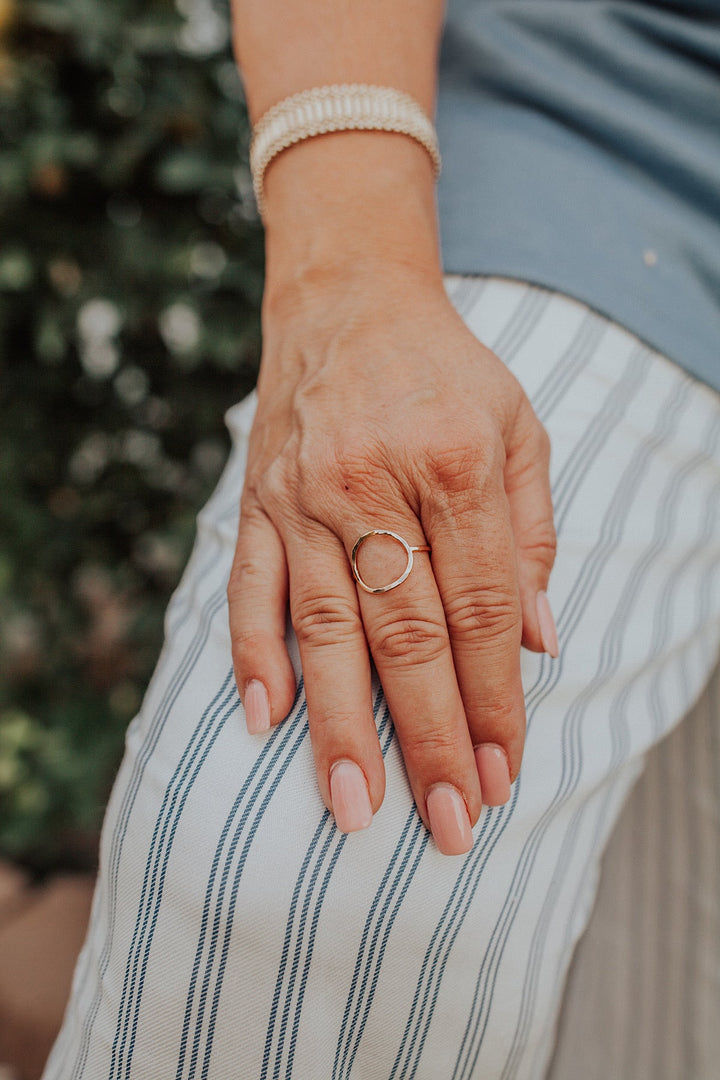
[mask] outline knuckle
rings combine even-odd
[[[557,537],[553,523],[548,521],[536,527],[531,536],[527,537],[521,544],[524,553],[547,570],[551,570],[554,564],[557,552]]]
[[[521,623],[521,611],[519,598],[502,587],[495,588],[484,588],[482,594],[476,597],[471,596],[464,592],[456,596],[447,598],[445,604],[446,615],[454,641],[470,640],[476,642],[506,644],[518,635]]]
[[[424,618],[414,614],[399,615],[396,611],[390,620],[380,628],[373,640],[373,653],[380,659],[390,663],[411,660],[417,664],[430,663],[442,656],[448,646],[447,632],[444,623],[428,618]]]
[[[461,493],[473,487],[481,460],[479,448],[471,444],[460,445],[454,444],[433,447],[428,456],[428,464],[431,482],[449,491]]]
[[[450,731],[444,731],[436,727],[432,728],[420,728],[414,727],[403,734],[403,752],[414,759],[415,764],[421,759],[432,762],[433,770],[439,774],[452,772],[457,763],[458,757],[458,748],[457,741]]]
[[[357,711],[337,709],[327,710],[320,709],[316,707],[308,711],[309,718],[311,725],[313,736],[321,738],[330,737],[335,741],[346,732],[350,732],[357,728]]]
[[[368,444],[366,435],[364,444],[359,443],[354,437],[346,441],[340,448],[333,466],[332,475],[334,487],[346,498],[375,505],[380,500],[386,497],[391,480],[385,464],[386,454],[380,447]]]
[[[256,584],[261,584],[267,579],[267,571],[250,552],[237,550],[228,581],[226,591],[229,603],[239,605],[242,594],[245,590]]]
[[[263,609],[263,602],[268,593],[268,578],[267,569],[261,566],[249,556],[236,554],[225,591],[233,633],[244,632],[252,633],[252,629],[259,621],[258,617]]]
[[[263,507],[273,508],[285,504],[288,500],[288,495],[292,488],[291,480],[286,462],[283,456],[276,458],[260,472],[252,475],[246,481],[252,494]]]
[[[340,597],[314,594],[295,597],[291,604],[291,613],[293,625],[300,646],[319,647],[329,644],[337,645],[356,639],[362,628],[358,612],[351,603]]]
[[[483,701],[477,702],[472,711],[473,722],[474,742],[494,742],[504,747],[511,773],[517,775],[522,755],[522,745],[525,741],[525,709],[514,703],[512,697],[507,694],[503,695],[498,689],[493,692],[486,690],[483,695]]]
[[[427,456],[425,467],[426,494],[432,505],[441,511],[444,507],[455,515],[465,507],[481,505],[485,498],[501,489],[505,459],[505,447],[498,433],[478,431],[471,437],[466,433],[465,437],[434,446]]]
[[[511,742],[518,732],[518,727],[524,728],[524,718],[518,715],[518,709],[511,699],[506,695],[490,695],[486,693],[483,698],[481,712],[483,730],[486,738],[490,737],[502,743]]]
[[[241,667],[250,662],[252,658],[260,656],[267,647],[267,637],[252,630],[234,629],[231,638],[231,652],[233,663],[236,667]]]
[[[319,439],[315,440],[302,439],[296,447],[294,463],[297,482],[302,486],[311,486],[332,474],[335,466],[335,453],[331,442]]]
[[[548,432],[533,410],[531,404],[525,399],[525,407],[521,414],[519,423],[514,432],[513,439],[513,450],[511,471],[518,470],[521,475],[526,472],[532,475],[537,473],[539,464],[547,472],[551,455],[551,440]]]
[[[326,442],[316,441],[314,445],[305,444],[300,447],[295,461],[291,488],[301,510],[308,516],[316,516],[321,506],[323,513],[339,511],[345,517],[348,498],[360,505],[376,506],[379,502],[386,501],[392,482],[385,464],[386,455],[380,447],[369,445],[366,432],[364,444],[352,434]]]

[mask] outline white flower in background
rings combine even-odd
[[[217,10],[212,0],[176,0],[176,8],[187,20],[179,33],[178,40],[179,47],[185,52],[199,56],[215,54],[225,48],[229,39],[229,20]]]
[[[201,329],[200,319],[195,309],[185,302],[176,302],[168,307],[161,313],[158,323],[160,333],[163,340],[169,350],[177,354],[190,353],[197,345],[200,339]]]
[[[137,430],[129,430],[123,434],[120,450],[120,455],[124,460],[136,465],[144,467],[150,467],[159,461],[162,456],[162,447],[160,438],[154,433]]]
[[[112,451],[112,443],[110,439],[104,432],[96,431],[86,436],[77,448],[70,459],[68,467],[71,478],[74,482],[82,484],[90,484],[95,481],[109,462]]]
[[[95,298],[84,303],[78,312],[77,321],[78,331],[81,337],[87,341],[113,338],[118,332],[122,322],[120,311],[116,305],[107,299]]]
[[[119,366],[120,358],[119,348],[113,340],[122,326],[122,318],[119,308],[109,300],[101,298],[95,298],[82,305],[77,315],[77,327],[80,340],[80,357],[82,365],[87,374],[98,379],[107,378],[114,374]]]
[[[163,576],[176,577],[182,565],[182,551],[166,537],[153,533],[146,533],[138,538],[133,550],[134,561],[144,569],[149,572]]]
[[[80,357],[82,365],[86,373],[95,378],[101,379],[110,377],[116,372],[119,365],[120,355],[118,347],[112,340],[101,338],[87,340],[81,344]]]
[[[115,391],[122,402],[129,407],[137,406],[146,399],[149,389],[149,380],[147,374],[140,368],[131,365],[123,369],[116,377],[113,384]]]
[[[194,245],[190,255],[190,269],[192,274],[198,277],[210,279],[219,277],[227,264],[227,257],[220,245],[214,242],[204,242]]]

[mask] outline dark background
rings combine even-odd
[[[0,854],[36,872],[94,866],[100,820],[129,721],[137,710],[161,646],[163,613],[194,541],[194,517],[214,486],[228,449],[222,414],[253,387],[260,351],[259,309],[262,287],[262,233],[255,209],[247,160],[249,133],[241,83],[230,52],[228,6],[208,0],[0,0]]]

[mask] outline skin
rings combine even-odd
[[[251,680],[260,680],[268,690],[272,724],[280,723],[294,701],[295,681],[284,639],[288,603],[300,649],[320,792],[331,810],[330,773],[334,763],[350,759],[363,769],[374,813],[384,799],[384,769],[372,714],[370,658],[374,661],[389,703],[418,810],[430,828],[426,797],[435,784],[452,785],[460,794],[474,825],[483,803],[472,747],[489,742],[504,749],[513,781],[520,768],[526,731],[519,647],[543,651],[536,609],[537,592],[546,589],[556,550],[548,474],[550,443],[517,380],[494,354],[474,337],[448,300],[443,285],[431,162],[425,150],[410,137],[386,132],[341,132],[303,141],[274,158],[265,175],[267,275],[263,304],[263,352],[236,552],[228,590],[234,668],[241,698]],[[234,0],[235,48],[253,123],[275,102],[302,89],[334,82],[363,82],[405,89],[432,114],[442,7],[437,2]],[[355,539],[371,528],[391,528],[413,544],[430,543],[433,555],[417,554],[410,578],[388,594],[367,595],[353,581],[349,558]],[[369,581],[391,581],[406,563],[393,541],[374,540],[362,550],[361,571]]]

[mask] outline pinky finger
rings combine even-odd
[[[272,523],[258,506],[241,512],[237,544],[227,590],[233,665],[239,693],[244,705],[248,731],[253,735],[266,732],[285,717],[291,709],[296,690],[295,674],[286,648],[285,637],[287,597],[287,568],[283,544]]]

